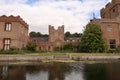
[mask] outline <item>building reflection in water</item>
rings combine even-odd
[[[0,66],[0,77],[1,75],[0,80],[25,80],[25,78],[26,70],[24,66]]]
[[[8,66],[4,66],[3,65],[2,70],[1,76],[3,80],[7,78],[8,72]]]
[[[83,72],[84,76],[84,80],[120,80],[120,75],[119,77],[120,71],[120,62],[115,62],[111,63],[100,63],[90,64],[86,64],[84,68],[84,74]]]
[[[27,66],[23,65],[25,66],[20,65],[12,66],[14,65],[8,66],[0,66],[0,80],[120,80],[120,75],[119,77],[120,71],[120,63],[101,63],[89,64],[73,63],[42,63],[38,65],[29,65]]]

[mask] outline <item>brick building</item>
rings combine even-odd
[[[54,26],[49,25],[49,37],[39,37],[31,38],[31,42],[32,42],[36,43],[37,47],[36,48],[37,51],[50,51],[50,52],[54,51],[54,47],[57,47],[65,44],[64,37],[64,26],[63,25],[59,27],[57,28],[59,29],[54,29]]]
[[[101,15],[101,19],[97,19],[95,18],[91,20],[91,23],[95,23],[100,25],[101,27],[102,33],[103,31],[103,36],[105,39],[107,43],[109,49],[114,49],[120,46],[120,0],[111,0],[113,1],[109,3],[104,7],[106,8],[102,8],[100,11]]]
[[[59,27],[57,28],[59,29],[54,29],[54,26],[49,25],[49,37],[39,37],[31,38],[31,42],[35,43],[37,45],[36,50],[39,51],[50,51],[50,52],[54,51],[54,47],[59,47],[63,45],[71,43],[75,45],[78,45],[80,42],[80,38],[75,37],[67,38],[65,37],[64,30],[64,25],[63,25]]]
[[[12,16],[8,16],[2,15],[4,16],[0,16],[0,49],[8,50],[12,47],[15,47],[21,49],[21,48],[26,46],[28,41],[28,24],[19,16],[16,17],[11,15]]]

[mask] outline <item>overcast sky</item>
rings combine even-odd
[[[112,0],[0,0],[0,16],[5,15],[9,16],[10,15],[18,16],[19,14],[29,25],[29,32],[32,31],[34,31],[44,33],[48,33],[48,25],[52,25],[55,26],[56,29],[58,26],[65,25],[65,32],[68,31],[70,31],[72,33],[78,32],[82,32],[83,28],[89,21],[89,20],[93,18],[93,13],[95,13],[96,17],[99,18],[100,18],[100,15],[99,10],[104,7],[107,3],[111,1]]]

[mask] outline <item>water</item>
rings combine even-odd
[[[1,65],[0,68],[0,80],[120,80],[120,62],[115,62],[99,63],[80,63],[76,62],[78,63],[41,63],[34,65]]]

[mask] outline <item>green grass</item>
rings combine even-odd
[[[74,56],[120,56],[120,53],[69,53],[71,54],[67,53],[68,54]]]
[[[53,52],[43,52],[39,53],[25,53],[19,54],[21,53],[17,54],[0,54],[0,56],[28,56],[26,55],[33,56],[45,56],[58,55],[65,55],[78,56],[120,56],[120,53],[67,53]]]
[[[57,55],[66,55],[66,53],[53,52],[42,52],[40,53],[27,53],[15,54],[0,54],[0,56],[26,56],[24,55],[28,56],[26,55],[33,56],[44,56]]]

